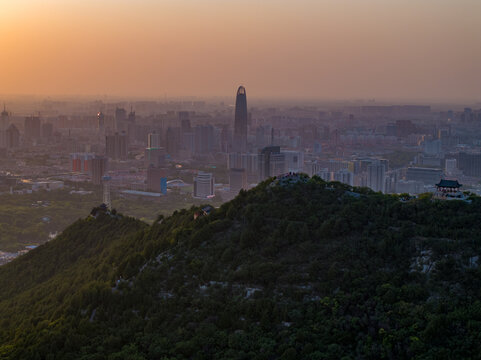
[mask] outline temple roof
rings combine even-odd
[[[441,179],[439,183],[435,185],[438,187],[439,187],[458,188],[462,186],[457,180],[449,180]]]

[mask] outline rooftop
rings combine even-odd
[[[435,185],[438,187],[439,187],[458,188],[462,186],[457,180],[451,180],[441,179],[439,183]]]

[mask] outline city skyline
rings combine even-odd
[[[475,0],[450,1],[346,1],[342,2],[305,0],[297,3],[278,1],[232,3],[215,0],[206,1],[118,2],[113,1],[72,3],[55,0],[40,2],[23,0],[0,5],[0,45],[6,50],[0,61],[0,94],[73,95],[100,95],[162,98],[166,96],[226,96],[239,82],[249,88],[251,98],[361,99],[477,102],[481,97],[481,30],[480,26],[481,4]]]

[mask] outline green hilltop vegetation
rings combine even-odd
[[[151,225],[130,217],[95,210],[93,216],[78,220],[53,240],[0,268],[0,359],[169,359],[446,359],[479,358],[481,351],[481,198],[473,198],[471,203],[459,201],[434,201],[427,197],[405,201],[396,196],[389,196],[336,183],[327,183],[315,177],[300,182],[280,184],[271,179],[204,215],[200,206],[178,211],[167,217],[161,216]]]
[[[69,189],[47,191],[43,190],[23,195],[0,194],[0,251],[15,252],[24,249],[26,245],[37,245],[45,243],[49,238],[49,234],[60,232],[79,218],[84,218],[89,212],[94,204],[98,204],[102,198],[102,192],[98,187],[92,186],[88,188],[93,193],[84,195],[71,194]],[[172,192],[166,198],[147,199],[143,197],[131,197],[123,198],[116,194],[113,199],[113,205],[121,213],[138,218],[151,224],[159,214],[166,215],[178,209],[196,204],[200,204],[200,200],[194,199],[189,195],[178,192]]]

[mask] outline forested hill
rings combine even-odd
[[[481,349],[481,200],[475,197],[470,204],[459,201],[433,201],[428,197],[407,201],[361,189],[352,189],[339,183],[327,183],[316,177],[302,182],[280,184],[269,180],[205,215],[200,207],[179,211],[167,218],[160,218],[151,226],[131,218],[99,212],[97,217],[90,216],[73,224],[57,238],[0,268],[0,359],[376,359],[448,359],[479,358]]]

